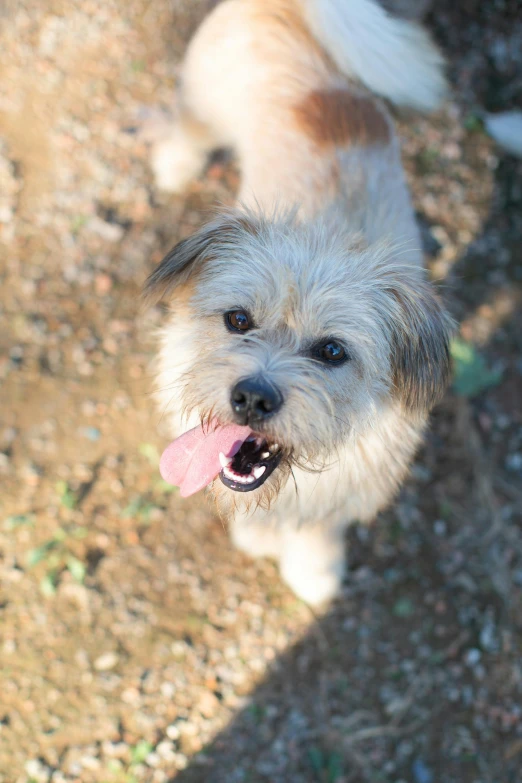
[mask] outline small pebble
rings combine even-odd
[[[155,749],[160,758],[166,761],[171,762],[175,759],[175,751],[173,743],[165,740],[161,741]]]
[[[12,443],[15,439],[17,434],[17,430],[13,427],[8,427],[3,430],[2,435],[2,441],[8,445]]]
[[[108,242],[116,242],[122,239],[125,230],[119,225],[114,223],[109,223],[96,216],[89,220],[85,227],[85,229],[97,235]]]
[[[512,472],[517,472],[522,470],[522,453],[518,452],[508,456],[505,461],[506,469]]]
[[[166,729],[166,734],[168,738],[174,741],[178,740],[180,736],[180,731],[177,725],[175,724],[170,724]]]
[[[176,691],[176,688],[174,684],[170,682],[163,682],[160,687],[161,694],[165,697],[169,699],[173,698]]]
[[[95,290],[98,295],[104,295],[108,294],[111,290],[113,286],[113,280],[108,274],[104,273],[100,273],[96,275],[94,280]]]
[[[447,525],[445,521],[441,519],[434,521],[433,528],[434,532],[437,536],[442,537],[446,535],[447,531]]]
[[[119,657],[116,653],[112,652],[108,652],[98,657],[94,662],[94,668],[98,671],[107,671],[112,669],[118,664]]]
[[[219,701],[215,695],[215,694],[208,690],[207,690],[202,693],[198,704],[198,708],[203,717],[207,718],[211,718],[219,708]]]
[[[79,434],[84,437],[94,442],[98,441],[101,436],[101,431],[94,427],[83,427],[79,429]]]
[[[496,652],[499,646],[495,624],[491,621],[486,621],[486,622],[480,632],[480,644],[483,650],[489,652]]]
[[[479,649],[475,648],[471,648],[466,652],[465,657],[465,661],[467,665],[471,666],[475,666],[481,659],[481,653]]]
[[[51,770],[38,759],[27,761],[25,765],[25,770],[30,778],[37,783],[46,783],[50,780]]]
[[[87,755],[80,758],[80,763],[84,769],[91,770],[89,771],[94,771],[99,769],[101,765],[100,759],[94,756]]]
[[[161,760],[162,760],[159,754],[155,752],[152,752],[147,755],[146,760],[147,765],[151,767],[157,767],[161,764]]]
[[[140,701],[140,693],[138,689],[130,687],[124,690],[121,695],[121,700],[127,704],[136,706]]]
[[[425,763],[425,762],[420,759],[415,759],[412,765],[412,772],[414,777],[415,783],[433,783],[434,777],[433,773]]]
[[[175,755],[174,763],[177,769],[181,770],[185,769],[188,765],[188,760],[186,755],[178,752]]]

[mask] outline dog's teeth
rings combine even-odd
[[[269,448],[270,452],[274,453],[275,452],[279,450],[279,444],[277,443],[273,443],[275,444],[271,444]]]
[[[261,456],[262,459],[266,459],[270,456],[270,452],[268,451],[266,451],[262,453]]]
[[[258,478],[253,475],[249,475],[241,474],[237,473],[227,465],[223,465],[223,472],[226,477],[238,483],[247,484],[252,483]]]
[[[222,467],[223,468],[225,468],[229,466],[233,460],[231,459],[233,458],[227,458],[222,451],[219,454],[219,460]]]
[[[266,466],[262,466],[260,465],[253,468],[252,473],[254,477],[256,480],[260,478],[266,470]]]

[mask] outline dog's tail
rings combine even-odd
[[[373,92],[384,97],[397,104],[410,106],[423,110],[434,110],[444,98],[447,86],[444,74],[444,59],[427,32],[416,22],[395,17],[387,12],[377,0],[299,0],[307,23],[314,34],[344,74],[357,78]]]

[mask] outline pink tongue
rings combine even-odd
[[[252,433],[249,427],[236,425],[227,425],[216,429],[205,428],[198,426],[185,433],[170,444],[163,453],[160,462],[160,472],[164,480],[173,485],[180,487],[180,496],[188,497],[206,486],[218,475],[221,470],[219,455],[221,451],[227,458],[235,455],[243,443]]]

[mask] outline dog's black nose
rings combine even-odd
[[[283,402],[283,398],[278,388],[261,379],[253,377],[240,380],[233,389],[231,395],[231,404],[237,423],[244,425],[248,424],[253,426],[279,410]]]

